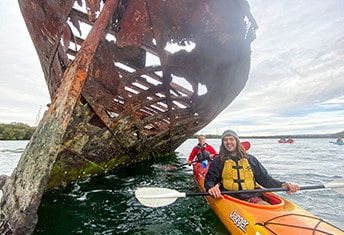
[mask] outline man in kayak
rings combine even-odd
[[[284,187],[289,189],[288,194],[291,194],[299,190],[299,186],[288,182],[282,182],[271,177],[261,163],[253,155],[249,155],[240,143],[238,135],[233,130],[228,130],[223,133],[221,140],[222,142],[220,147],[219,156],[215,158],[211,163],[205,179],[205,187],[211,196],[218,198],[222,198],[221,191],[224,190],[251,190],[255,188],[256,183],[267,188]],[[241,193],[239,194],[233,194],[232,196],[240,199],[259,204],[268,204],[270,203],[264,200],[261,193]]]
[[[193,148],[189,156],[188,160],[188,164],[191,165],[192,162],[195,161],[211,160],[217,153],[215,149],[210,145],[207,143],[206,142],[206,136],[204,135],[199,135],[198,138],[199,143]]]

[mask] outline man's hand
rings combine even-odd
[[[291,195],[295,192],[296,192],[300,189],[299,185],[287,182],[284,183],[280,186],[286,188],[287,188],[290,190],[286,192],[290,195]]]
[[[219,184],[216,184],[216,185],[208,190],[208,193],[215,198],[223,198],[223,194],[222,196],[220,189],[219,188]]]

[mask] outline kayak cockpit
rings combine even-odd
[[[268,200],[266,201],[270,202],[270,205],[266,205],[253,203],[243,200],[232,197],[228,195],[224,195],[224,198],[227,200],[232,201],[235,203],[243,205],[250,207],[255,208],[270,210],[274,210],[281,209],[284,207],[285,203],[285,201],[281,198],[274,194],[270,193],[263,193],[263,196]]]

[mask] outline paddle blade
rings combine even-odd
[[[241,143],[241,144],[244,148],[247,152],[250,148],[251,146],[251,145],[249,141],[244,141],[242,142]]]
[[[138,189],[135,191],[135,195],[139,202],[144,205],[148,207],[158,207],[165,206],[171,204],[176,201],[176,199],[181,197],[185,197],[185,193],[181,193],[175,190],[165,188],[149,187],[145,187],[147,188],[142,188]]]
[[[341,178],[334,180],[329,183],[325,184],[325,188],[330,188],[336,192],[340,194],[344,195],[344,178]]]

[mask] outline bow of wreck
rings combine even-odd
[[[101,173],[118,166],[140,161],[172,152],[186,140],[209,123],[234,100],[246,84],[250,66],[250,45],[255,36],[256,24],[250,12],[246,0],[139,0],[69,0],[59,1],[19,0],[20,8],[39,58],[51,99],[51,103],[24,152],[14,172],[7,180],[3,188],[4,195],[1,202],[1,231],[18,234],[31,234],[37,222],[37,212],[44,190],[67,183],[71,181]]]

